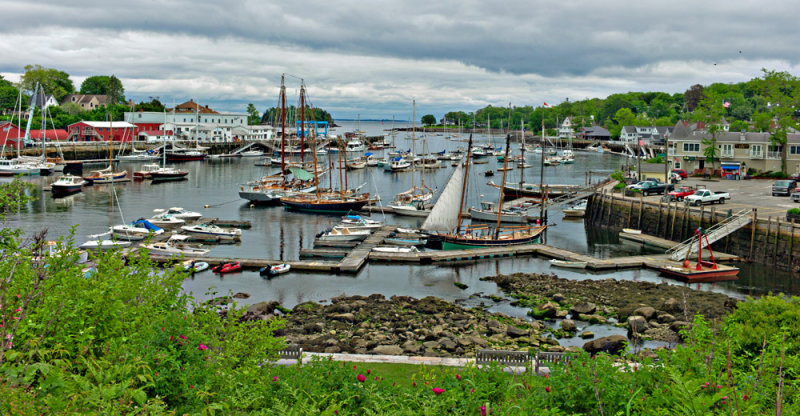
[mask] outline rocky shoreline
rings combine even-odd
[[[701,313],[711,320],[727,314],[735,307],[736,301],[722,294],[696,291],[682,286],[613,280],[569,280],[547,275],[517,273],[512,275],[489,276],[482,279],[494,281],[503,291],[511,296],[513,305],[530,308],[531,321],[488,311],[483,307],[466,308],[435,297],[417,299],[406,296],[343,296],[331,299],[330,304],[304,302],[287,311],[276,302],[260,302],[248,306],[245,320],[263,320],[282,315],[287,324],[277,335],[285,336],[287,343],[297,344],[307,351],[444,357],[451,356],[471,356],[478,349],[565,351],[556,339],[575,336],[576,320],[617,325],[627,327],[629,338],[619,335],[597,339],[590,333],[579,334],[588,341],[583,347],[588,351],[618,351],[628,339],[654,339],[678,343],[678,332],[695,313]],[[558,320],[558,325],[546,325],[548,321]],[[505,298],[493,297],[498,302]]]

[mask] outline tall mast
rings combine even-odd
[[[412,167],[411,174],[411,178],[412,190],[414,186],[414,177],[415,169],[416,165],[414,159],[416,158],[415,143],[415,100],[412,100],[412,143],[411,166]]]
[[[23,140],[23,145],[27,144],[30,138],[30,132],[32,121],[34,111],[35,113],[36,103],[36,96],[37,98],[39,84],[37,83],[35,87],[32,104],[30,107],[29,112],[27,124],[25,134]],[[20,145],[17,139],[17,157],[20,158]],[[21,107],[21,100],[20,102],[20,109]]]
[[[524,155],[525,151],[525,139],[524,122],[521,118],[521,128],[520,132],[521,132],[520,144],[521,148],[521,161],[520,178],[520,182],[519,186],[520,192],[523,188],[524,179],[525,159]]]
[[[543,185],[544,163],[545,158],[546,154],[546,149],[544,121],[544,113],[545,107],[543,104],[542,109],[542,136],[541,145],[542,151],[541,155],[540,178],[540,183],[539,192],[541,197],[540,206],[540,225],[542,221],[544,216],[544,208],[545,198]]]
[[[459,208],[458,220],[458,224],[455,233],[456,237],[460,233],[462,218],[462,214],[465,197],[468,176],[469,162],[471,153],[472,139],[472,134],[470,134],[467,149],[467,153],[466,157],[465,164],[464,176],[462,184],[461,198]]]
[[[304,163],[304,149],[305,127],[305,102],[304,98],[305,94],[305,89],[303,80],[301,78],[300,97],[300,128],[301,126],[300,135],[300,151],[301,165],[305,164]]]
[[[279,95],[279,99],[281,104],[281,176],[285,175],[285,148],[286,134],[285,127],[286,115],[285,96],[286,92],[285,85],[285,74],[282,74],[281,81],[281,86]]]
[[[320,199],[320,189],[318,175],[317,164],[316,151],[312,152],[313,162],[314,175],[315,181],[314,183],[316,190],[317,201]],[[313,149],[316,149],[315,136],[315,129],[310,130],[311,136],[311,144]],[[311,109],[312,118],[313,116],[313,106]],[[302,92],[301,95],[302,98]],[[302,145],[301,148],[302,151]]]
[[[503,191],[505,187],[505,183],[507,174],[507,168],[509,155],[510,139],[510,134],[507,134],[506,140],[506,144],[504,162],[504,167],[502,183],[500,189],[500,193],[498,205],[497,210],[497,219],[494,239],[496,240],[498,238],[499,234],[502,213],[503,195]]]
[[[342,162],[342,155],[341,136],[337,137],[338,152],[339,158],[339,165],[340,187],[340,194],[343,198],[344,195],[343,180],[343,176],[342,169],[343,171]]]

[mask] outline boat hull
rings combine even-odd
[[[691,282],[709,282],[733,280],[738,279],[738,275],[739,269],[734,267],[718,265],[716,269],[703,267],[701,271],[694,268],[672,267],[669,266],[658,269],[662,274]]]
[[[301,201],[281,199],[280,202],[288,209],[306,212],[341,214],[359,210],[367,204],[368,200],[348,201],[333,201],[327,202],[323,201],[319,202],[313,201],[301,202]]]
[[[469,213],[472,220],[488,222],[497,222],[497,213],[495,212],[481,210],[470,208]],[[500,221],[503,223],[509,223],[528,224],[528,218],[527,214],[511,214],[505,213],[500,216]]]
[[[532,244],[537,242],[539,238],[539,233],[538,235],[518,239],[496,240],[491,240],[471,239],[462,237],[448,236],[443,236],[442,247],[443,250],[453,250],[479,248],[496,247],[500,247],[514,245]]]
[[[167,161],[172,162],[200,161],[204,160],[207,156],[204,154],[199,155],[177,154],[172,154],[168,153],[166,156]]]
[[[78,184],[72,185],[55,185],[55,184],[51,186],[51,190],[53,197],[61,197],[71,195],[82,191],[82,185]]]
[[[163,173],[155,172],[151,173],[151,178],[153,182],[157,182],[176,181],[183,180],[187,179],[188,172],[182,171],[181,172],[169,173]]]

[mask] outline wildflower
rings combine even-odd
[[[273,382],[277,382],[278,380],[278,376],[273,376]]]
[[[432,390],[436,395],[440,395],[446,390],[439,388],[433,388]]]
[[[549,378],[549,374],[545,374],[544,377],[545,378]]]
[[[473,387],[470,391],[470,393],[474,393],[475,391],[475,390]]]
[[[701,388],[703,389],[707,388],[707,385],[702,385]]]
[[[415,387],[417,386],[416,382],[412,382],[412,386]]]
[[[749,396],[746,394],[744,395],[743,396],[743,400],[745,401],[749,400]]]
[[[338,410],[334,410],[334,414],[337,414],[338,416]]]
[[[379,381],[379,377],[377,375],[375,378],[375,381]]]
[[[455,378],[459,381],[461,380],[461,378],[459,374],[456,374]]]
[[[547,387],[546,385],[545,390],[547,393],[551,392],[551,389],[548,385]]]
[[[395,386],[396,384],[396,382],[394,382],[393,381],[392,386]]]
[[[161,330],[163,331],[166,329],[163,327],[161,327]]]
[[[7,340],[11,340],[13,338],[11,334],[7,334],[6,337]]]
[[[717,385],[716,387],[717,389],[721,389],[723,387],[721,385]]]
[[[190,385],[190,389],[193,389],[195,387],[192,385]]]
[[[354,364],[353,369],[354,370],[358,369],[357,368]]]
[[[21,308],[17,308],[15,311],[16,313],[21,312],[22,309]]]
[[[172,336],[170,336],[169,339],[169,341],[172,341],[174,337]]]
[[[365,375],[359,374],[358,373],[357,378],[358,381],[363,383],[366,379]]]
[[[206,350],[208,347],[205,345],[201,343],[198,348],[198,349],[202,351],[202,350]]]
[[[18,298],[21,298],[21,295],[20,294],[16,294],[17,299]]]
[[[159,372],[156,372],[155,375],[158,376],[159,376]]]
[[[183,340],[186,340],[187,338],[186,336],[182,335],[180,335],[179,338]]]
[[[727,396],[723,396],[723,400],[727,400],[729,398]]]
[[[487,414],[491,416],[492,412],[491,408],[488,408],[484,405],[485,406],[481,406],[481,416],[487,416]],[[488,414],[487,412],[488,409]]]
[[[369,368],[367,371],[367,374],[370,374],[371,372],[371,371]]]

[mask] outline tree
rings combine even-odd
[[[706,158],[707,162],[711,163],[712,173],[715,169],[715,163],[719,158],[719,152],[717,146],[717,134],[721,129],[720,125],[715,123],[708,126],[707,129],[708,133],[711,134],[711,138],[706,138],[702,139],[702,142],[705,146],[703,153]]]
[[[254,104],[250,103],[249,103],[246,110],[249,115],[248,118],[248,125],[256,125],[260,123],[261,119],[259,113]]]
[[[161,103],[158,97],[148,97],[152,100],[148,102],[143,101],[135,105],[134,110],[135,111],[157,112],[161,112],[165,111],[165,107],[163,103]]]
[[[37,84],[38,83],[45,93],[53,95],[59,102],[67,95],[76,92],[68,73],[51,68],[45,68],[39,65],[25,65],[25,72],[22,77],[20,84],[22,89],[32,94]]]
[[[436,117],[435,116],[431,114],[426,114],[428,115],[424,115],[421,119],[422,124],[429,126],[433,125],[437,123]]]
[[[124,88],[121,81],[113,75],[109,76],[103,75],[98,75],[94,76],[91,76],[85,79],[80,88],[80,94],[108,95],[109,103],[118,104],[125,102],[124,92]]]
[[[787,72],[762,70],[763,74],[762,93],[771,104],[770,116],[775,122],[770,125],[770,142],[773,146],[781,148],[781,171],[786,175],[787,135],[790,130],[800,127],[793,117],[795,108],[800,104],[800,80]]]
[[[693,112],[701,100],[705,98],[705,96],[703,92],[704,88],[701,84],[695,84],[688,89],[684,94],[684,103],[688,112]]]

